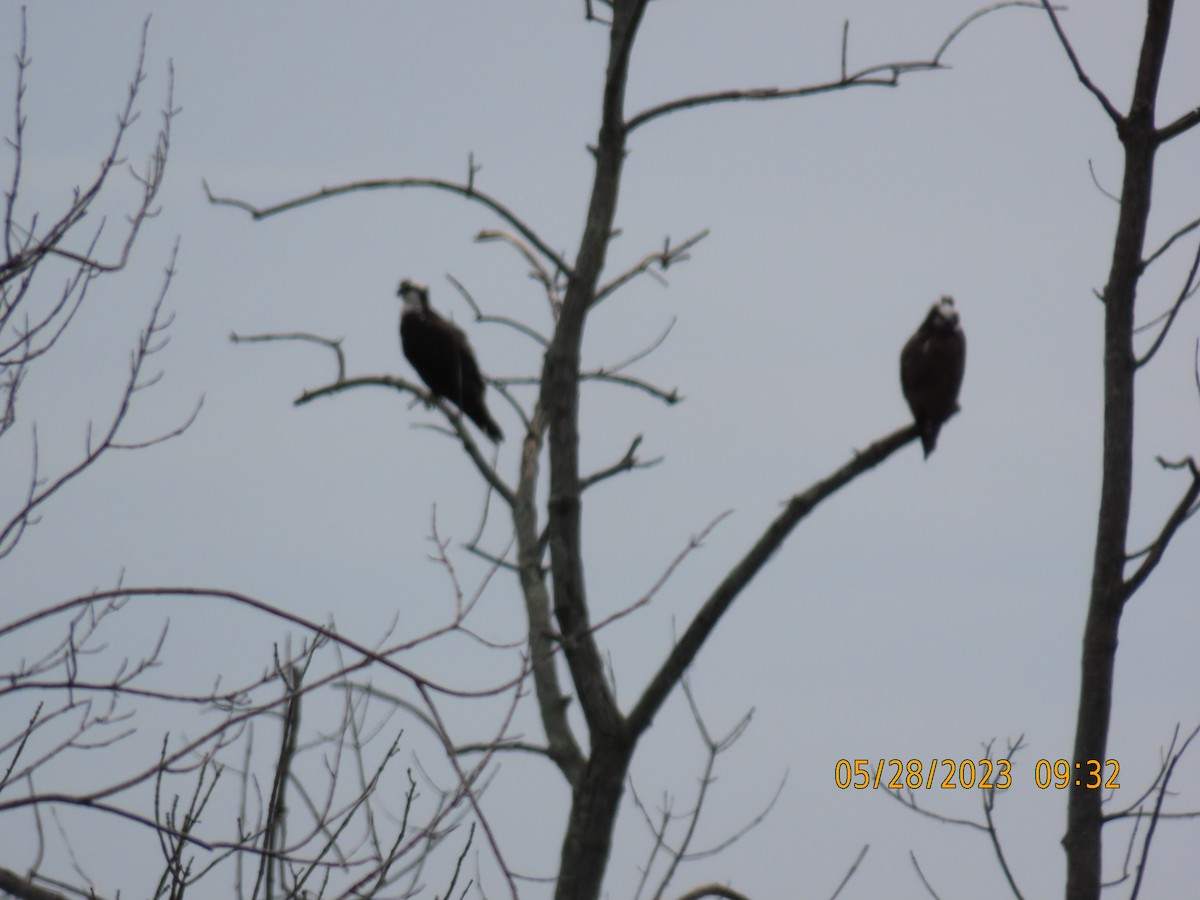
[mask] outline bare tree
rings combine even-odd
[[[1101,294],[1104,310],[1104,425],[1102,482],[1091,590],[1083,641],[1080,693],[1073,760],[1081,766],[1092,760],[1105,764],[1112,703],[1118,632],[1123,608],[1158,565],[1179,527],[1200,508],[1200,472],[1193,457],[1165,466],[1187,472],[1191,480],[1159,532],[1141,552],[1129,551],[1129,524],[1132,495],[1135,376],[1162,345],[1183,303],[1196,292],[1200,253],[1199,245],[1177,294],[1165,315],[1157,319],[1152,343],[1140,356],[1135,348],[1137,290],[1142,274],[1177,242],[1196,232],[1200,219],[1182,226],[1161,246],[1147,255],[1145,247],[1154,178],[1155,155],[1160,147],[1200,124],[1200,107],[1159,126],[1156,105],[1173,12],[1173,0],[1148,0],[1145,26],[1129,110],[1122,113],[1088,75],[1052,6],[1044,0],[1045,10],[1077,76],[1111,120],[1125,155],[1119,214],[1107,282]],[[1067,900],[1096,900],[1102,887],[1102,792],[1089,784],[1091,779],[1075,779],[1069,788],[1068,825],[1063,841],[1068,860]]]
[[[420,893],[427,859],[443,844],[461,854],[474,837],[454,836],[468,813],[478,817],[477,797],[521,692],[526,673],[480,691],[465,691],[423,678],[396,661],[404,652],[452,634],[468,633],[467,619],[483,590],[462,602],[444,627],[404,641],[383,634],[378,647],[366,647],[323,626],[238,593],[182,588],[121,588],[77,597],[0,627],[0,642],[27,647],[41,625],[67,619],[66,637],[4,674],[0,704],[11,713],[25,696],[40,697],[24,724],[0,742],[0,751],[8,760],[0,782],[0,818],[32,813],[41,848],[27,875],[0,868],[0,887],[20,897],[39,897],[48,888],[103,891],[79,871],[84,887],[39,872],[46,841],[42,822],[61,808],[82,808],[131,824],[162,852],[162,869],[154,896],[179,897],[198,880],[229,876],[237,896],[369,896],[384,889],[410,896]],[[179,601],[236,604],[286,622],[309,636],[298,648],[276,648],[272,663],[256,677],[236,686],[191,690],[167,687],[147,675],[162,665],[167,628],[144,657],[111,661],[104,653],[107,632],[128,604]],[[487,750],[469,766],[456,766],[456,783],[442,790],[427,777],[393,771],[404,729],[395,722],[397,710],[408,709],[449,749],[453,746],[439,711],[445,697],[492,700],[507,697]],[[138,732],[131,722],[134,705],[197,709],[198,734],[162,736],[158,754],[129,753],[115,767],[90,766],[85,788],[45,789],[105,747],[128,747]],[[419,707],[380,693],[361,677],[372,669],[409,681],[420,700]],[[318,704],[318,724],[300,733],[303,698],[323,690],[343,698],[328,721],[329,704]],[[260,731],[273,720],[280,722],[278,742],[264,750]],[[148,789],[152,802],[148,809],[137,803]]]
[[[801,521],[827,498],[917,437],[916,426],[905,426],[873,442],[837,470],[786,501],[781,512],[713,590],[634,701],[624,710],[616,700],[596,633],[616,617],[594,623],[584,573],[582,514],[584,493],[603,479],[650,464],[638,458],[639,437],[613,465],[588,475],[580,469],[579,403],[581,382],[593,379],[612,381],[674,403],[678,394],[624,373],[625,364],[589,371],[581,367],[581,346],[590,311],[640,275],[663,272],[684,260],[705,233],[650,251],[618,274],[607,274],[608,247],[615,233],[623,163],[635,133],[668,115],[724,103],[794,99],[863,87],[896,87],[906,75],[940,70],[945,51],[968,24],[997,9],[1037,3],[997,3],[980,10],[949,32],[935,52],[922,60],[886,62],[855,70],[848,65],[848,26],[843,32],[840,70],[828,81],[811,85],[733,89],[682,97],[631,113],[624,108],[629,66],[648,0],[584,3],[584,18],[608,31],[608,56],[596,141],[590,148],[595,165],[585,224],[570,258],[506,203],[479,189],[473,157],[464,182],[420,176],[352,182],[265,207],[208,192],[211,202],[243,209],[257,220],[360,191],[424,188],[460,195],[490,211],[504,226],[479,233],[479,240],[504,240],[519,253],[546,294],[554,328],[548,336],[503,314],[485,317],[515,327],[535,344],[542,363],[537,376],[493,381],[520,415],[524,427],[516,476],[509,480],[485,457],[458,412],[418,385],[389,375],[348,377],[340,343],[312,334],[234,335],[234,340],[303,340],[323,345],[337,354],[338,376],[334,382],[302,393],[296,404],[366,386],[385,387],[412,395],[437,408],[483,480],[511,517],[516,546],[512,553],[471,548],[515,574],[524,597],[528,623],[527,647],[545,744],[511,748],[541,753],[551,760],[571,788],[572,800],[557,876],[556,897],[573,899],[599,897],[631,760],[640,741],[730,606]],[[523,407],[507,389],[517,383],[537,384],[536,400]],[[586,734],[577,736],[566,715],[571,702],[583,713]],[[541,505],[536,494],[543,466],[549,469],[549,493]],[[737,896],[705,888],[688,896]],[[570,683],[564,684],[555,660],[560,654]],[[628,614],[648,600],[648,596],[617,615]],[[704,740],[714,755],[721,741]]]
[[[1200,230],[1200,217],[1178,226],[1158,248],[1146,250],[1157,149],[1200,124],[1200,106],[1158,125],[1156,107],[1173,13],[1173,0],[1149,0],[1129,111],[1121,112],[1090,76],[1072,44],[1053,4],[1041,0],[1049,22],[1077,78],[1110,119],[1124,151],[1124,170],[1120,195],[1105,194],[1120,205],[1107,283],[1097,295],[1104,307],[1104,424],[1102,479],[1091,587],[1083,640],[1080,688],[1073,759],[1053,778],[1068,790],[1067,830],[1062,840],[1067,859],[1067,900],[1098,900],[1101,890],[1132,879],[1131,898],[1139,895],[1157,823],[1164,818],[1196,818],[1200,812],[1162,810],[1173,771],[1200,728],[1179,743],[1178,726],[1154,778],[1139,797],[1117,812],[1104,813],[1103,805],[1116,773],[1107,754],[1120,620],[1126,604],[1154,572],[1180,527],[1200,509],[1200,470],[1193,455],[1176,461],[1156,458],[1163,470],[1185,472],[1189,481],[1158,531],[1141,550],[1130,551],[1129,525],[1132,505],[1135,377],[1162,347],[1183,305],[1200,290],[1200,242],[1190,254],[1177,290],[1162,312],[1138,326],[1136,304],[1139,282],[1148,269]],[[916,813],[987,833],[1013,897],[1022,898],[992,817],[995,790],[983,797],[984,822],[946,817],[922,808],[911,793],[893,795]],[[1120,875],[1104,878],[1102,833],[1105,824],[1133,821]],[[1152,335],[1142,353],[1135,348],[1139,334]],[[936,896],[913,856],[913,865],[931,896]],[[1200,392],[1200,343],[1194,385]],[[1020,738],[1010,744],[1006,759],[1022,747]],[[1138,841],[1142,819],[1146,819],[1145,832]]]
[[[75,863],[75,874],[47,874],[42,864],[56,849],[75,856],[57,811],[73,807],[123,822],[148,839],[144,861],[160,850],[163,864],[152,896],[177,898],[225,864],[239,896],[324,896],[335,870],[361,893],[398,887],[407,896],[420,890],[424,863],[442,842],[461,858],[474,837],[455,833],[492,755],[461,771],[452,790],[423,789],[426,799],[418,804],[418,782],[410,770],[394,792],[378,790],[393,769],[402,729],[392,723],[397,707],[376,701],[356,675],[371,665],[404,673],[393,657],[415,645],[461,629],[475,602],[461,597],[445,628],[375,653],[315,623],[287,620],[304,635],[297,650],[278,650],[261,675],[233,687],[171,688],[161,677],[168,627],[137,656],[122,657],[109,646],[121,633],[120,614],[131,604],[183,598],[241,604],[272,616],[277,611],[251,598],[199,590],[118,589],[77,597],[0,626],[0,818],[6,835],[16,834],[21,822],[35,837],[36,853],[27,861],[0,859],[0,892],[17,897],[112,896]],[[0,266],[0,440],[16,440],[31,412],[20,402],[28,374],[54,366],[57,346],[103,278],[126,268],[142,227],[156,215],[176,113],[170,67],[160,127],[142,164],[125,164],[145,80],[148,21],[143,28],[133,75],[94,180],[73,189],[66,208],[52,215],[26,208],[21,183],[27,168],[25,96],[32,66],[23,11],[17,52],[11,174],[4,196],[4,256]],[[129,438],[125,422],[137,396],[161,377],[148,371],[151,357],[165,345],[171,318],[163,308],[175,271],[174,251],[146,320],[131,349],[129,372],[113,413],[99,428],[87,423],[83,454],[64,471],[47,474],[41,470],[36,423],[30,422],[30,471],[17,508],[0,514],[0,558],[11,555],[45,503],[111,451],[147,448],[183,433],[195,420],[200,404],[173,429],[148,438]],[[147,734],[150,743],[137,745],[136,710],[196,710],[199,733],[187,737]],[[123,174],[134,180],[139,194],[115,239],[98,214]],[[322,722],[300,741],[301,700],[313,691],[333,692],[341,699],[333,723]],[[421,678],[425,719],[436,732],[442,686]],[[283,728],[274,752],[264,751],[263,726],[277,717]],[[522,671],[499,691],[519,695]],[[201,826],[202,813],[220,827]],[[109,766],[95,762],[110,750]]]
[[[263,600],[235,592],[179,587],[118,587],[79,596],[0,627],[0,641],[22,646],[21,663],[0,674],[0,721],[14,723],[0,738],[0,817],[31,816],[40,841],[31,865],[0,868],[0,888],[22,898],[105,891],[84,875],[49,877],[41,865],[45,825],[60,808],[83,809],[127,824],[158,846],[163,860],[154,895],[181,897],[199,881],[225,878],[239,896],[415,896],[435,878],[443,896],[466,888],[468,847],[491,860],[514,897],[526,877],[512,866],[479,801],[502,756],[520,752],[548,759],[572,792],[556,880],[557,897],[600,896],[626,785],[650,835],[642,892],[664,897],[689,860],[720,850],[763,819],[774,801],[716,845],[698,845],[697,826],[718,759],[747,729],[750,714],[723,729],[709,727],[685,676],[727,611],[791,533],[818,505],[918,436],[911,424],[876,439],[823,479],[794,495],[701,602],[647,682],[620,703],[602,641],[605,627],[647,605],[721,518],[697,532],[648,591],[624,609],[598,621],[588,597],[582,523],[585,493],[608,479],[659,462],[639,456],[640,435],[610,464],[588,473],[580,468],[579,400],[583,383],[602,380],[675,404],[680,393],[637,376],[634,367],[665,335],[631,358],[589,370],[580,360],[589,313],[642,275],[658,278],[686,260],[708,232],[652,248],[613,271],[607,254],[617,229],[622,166],[638,130],[670,115],[724,103],[795,99],[861,87],[895,87],[910,74],[941,70],[945,51],[968,24],[997,9],[1016,6],[1044,8],[1079,78],[1111,118],[1127,154],[1112,272],[1103,293],[1106,323],[1104,483],[1084,658],[1075,760],[1105,759],[1117,633],[1122,606],[1145,582],[1200,499],[1200,473],[1193,458],[1162,464],[1191,477],[1173,511],[1141,552],[1129,553],[1134,374],[1155,355],[1197,284],[1200,248],[1167,311],[1144,327],[1154,335],[1140,356],[1135,351],[1135,294],[1143,271],[1195,237],[1200,221],[1183,224],[1154,252],[1144,249],[1155,150],[1200,122],[1199,109],[1157,126],[1154,107],[1172,11],[1169,0],[1151,0],[1131,110],[1120,113],[1087,75],[1054,11],[1045,1],[993,3],[954,28],[928,58],[851,68],[847,25],[837,73],[818,84],[731,89],[682,97],[636,111],[626,110],[627,75],[648,0],[585,0],[582,18],[607,36],[608,50],[587,216],[572,254],[535,228],[516,209],[480,188],[473,157],[463,181],[421,176],[351,182],[264,207],[209,192],[209,200],[264,218],[359,191],[430,189],[463,197],[499,220],[477,239],[502,243],[520,256],[545,295],[551,326],[546,331],[478,303],[463,284],[451,280],[478,317],[522,333],[534,354],[530,374],[493,381],[522,422],[516,465],[510,473],[481,448],[457,409],[415,383],[389,374],[351,375],[341,341],[299,332],[234,336],[234,341],[305,341],[334,354],[337,377],[297,396],[298,406],[370,385],[417,398],[437,411],[437,431],[460,447],[488,490],[479,530],[467,549],[490,562],[488,574],[472,589],[461,585],[446,543],[432,523],[433,558],[446,572],[452,609],[433,631],[361,641]],[[125,266],[137,231],[153,213],[175,112],[168,94],[161,132],[146,167],[132,172],[145,191],[113,258],[104,257],[98,231],[76,246],[77,223],[121,161],[118,151],[135,118],[134,101],[143,78],[141,58],[101,176],[45,231],[17,202],[25,122],[21,104],[29,61],[23,41],[18,63],[15,171],[7,201],[0,354],[0,437],[13,434],[24,375],[46,356],[83,302],[90,280]],[[259,673],[232,686],[167,686],[146,676],[162,662],[167,633],[136,657],[111,661],[104,636],[125,608],[166,607],[176,602],[230,605],[271,621],[299,640],[276,648]],[[1101,826],[1117,819],[1147,824],[1143,841],[1122,872],[1138,892],[1175,764],[1196,735],[1173,741],[1157,777],[1135,804],[1105,815],[1098,790],[1072,787],[1067,836],[1068,896],[1095,898],[1101,886]],[[677,685],[690,705],[706,757],[694,803],[683,813],[670,796],[654,807],[630,780],[630,761]],[[108,450],[146,446],[182,430],[138,442],[117,435],[167,320],[159,315],[173,264],[136,348],[119,412],[75,467],[48,479],[34,466],[24,504],[0,525],[0,555],[11,552],[43,502]],[[204,726],[196,733],[154,735],[156,754],[70,790],[56,788],[60,771],[88,753],[128,746],[137,733],[128,717],[135,705],[197,709]],[[464,689],[432,678],[407,663],[408,652],[460,638],[504,658],[510,675],[500,682]],[[514,577],[524,601],[528,629],[519,645],[501,645],[474,631],[471,614],[498,574]],[[396,754],[413,726],[432,736],[453,779],[444,785],[429,771],[399,771]],[[957,820],[989,838],[1014,897],[1021,895],[992,814],[996,792],[983,793],[983,821]],[[472,704],[491,713],[483,732],[460,741],[447,724],[446,705]],[[545,739],[514,737],[510,725],[530,683]],[[69,266],[68,288],[40,306],[30,290],[35,272]],[[685,897],[741,897],[733,888],[713,883],[686,890]],[[495,547],[485,537],[498,509],[513,537]],[[338,696],[335,714],[309,700],[320,691]],[[833,894],[839,894],[868,851],[863,847]],[[532,400],[514,389],[532,385]]]
[[[33,834],[35,850],[30,860],[0,859],[0,893],[35,900],[73,896],[113,896],[119,888],[96,883],[76,860],[70,832],[58,812],[73,808],[132,828],[140,869],[160,853],[161,869],[146,896],[180,898],[202,880],[226,879],[237,896],[415,895],[424,891],[428,862],[441,848],[458,858],[442,885],[447,894],[468,877],[459,870],[475,838],[479,794],[526,676],[520,661],[507,681],[472,693],[417,676],[396,660],[402,653],[449,635],[470,634],[467,620],[488,580],[468,596],[443,553],[455,602],[443,627],[398,641],[385,631],[372,648],[339,636],[334,627],[300,619],[252,597],[190,588],[116,588],[76,597],[0,625],[0,816],[5,834]],[[16,70],[11,176],[4,197],[4,258],[0,265],[0,440],[16,440],[28,419],[32,447],[27,486],[17,507],[0,515],[0,558],[11,555],[46,503],[111,451],[145,449],[181,434],[195,421],[200,405],[171,430],[149,437],[128,437],[127,418],[138,396],[162,377],[150,371],[151,357],[166,345],[171,318],[163,307],[176,270],[174,251],[144,326],[132,345],[128,375],[112,413],[100,426],[86,424],[83,455],[65,470],[47,475],[40,466],[37,426],[21,398],[27,375],[54,366],[57,346],[103,278],[127,267],[142,227],[159,212],[156,204],[165,176],[175,109],[171,66],[160,125],[142,165],[126,165],[145,81],[148,24],[143,27],[133,76],[93,181],[73,189],[67,208],[51,216],[23,203],[28,121],[24,100],[32,67],[23,12]],[[181,600],[240,605],[300,632],[298,648],[285,644],[258,675],[229,687],[218,672],[207,685],[173,685],[163,676],[170,619],[151,643],[129,657],[114,651],[130,606]],[[421,770],[398,771],[396,760],[404,728],[394,720],[407,708],[448,752],[453,746],[439,711],[446,697],[506,697],[486,752],[455,768],[454,782],[442,788]],[[140,189],[115,241],[100,212],[124,174]],[[150,733],[134,724],[137,712],[188,711],[190,733]],[[409,680],[419,705],[398,703],[374,689],[367,669]],[[339,702],[316,704],[301,726],[305,697],[331,692]],[[55,869],[64,854],[74,873]]]
[[[20,390],[31,369],[52,360],[53,351],[101,277],[124,270],[142,226],[158,212],[155,203],[165,175],[173,119],[177,113],[173,101],[173,72],[169,71],[166,97],[153,147],[141,166],[126,165],[123,154],[138,116],[138,98],[146,77],[145,60],[148,20],[143,28],[135,69],[110,142],[92,182],[74,187],[68,207],[53,216],[25,209],[21,201],[27,119],[24,100],[31,61],[27,48],[25,14],[23,9],[17,55],[13,131],[7,142],[12,152],[12,170],[4,196],[4,258],[0,265],[0,441],[16,437]],[[88,424],[83,455],[67,470],[50,474],[40,471],[36,423],[31,426],[30,474],[23,500],[16,509],[0,513],[0,559],[12,552],[44,503],[110,451],[146,448],[181,434],[198,415],[199,405],[177,428],[151,438],[131,439],[122,430],[136,393],[153,385],[161,376],[146,373],[148,358],[165,345],[171,317],[164,314],[163,304],[176,267],[173,253],[158,295],[131,354],[130,371],[114,415],[100,429]],[[128,213],[114,253],[105,235],[105,218],[90,232],[85,226],[86,216],[95,213],[107,188],[124,170],[141,189],[137,204]],[[50,287],[49,280],[66,275],[62,287]]]

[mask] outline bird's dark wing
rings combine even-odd
[[[404,354],[423,381],[435,395],[460,405],[466,372],[463,357],[463,348],[470,352],[462,333],[450,323],[433,314],[406,313],[401,319],[401,341]],[[478,378],[478,366],[472,366],[472,370]]]
[[[407,313],[401,317],[401,341],[405,356],[433,393],[452,402],[496,442],[502,439],[502,432],[487,411],[484,399],[485,384],[476,359],[464,333],[451,323],[432,312],[420,313]]]
[[[922,327],[906,344],[901,353],[901,380],[903,392],[921,432],[923,444],[928,455],[936,444],[936,438],[942,424],[957,409],[957,399],[965,367],[965,339],[961,331],[937,331]]]

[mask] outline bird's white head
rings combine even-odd
[[[402,300],[404,312],[423,312],[428,310],[428,286],[405,279],[400,283],[397,294]]]
[[[958,326],[959,318],[953,297],[944,294],[933,306],[932,315],[938,325],[952,329]]]

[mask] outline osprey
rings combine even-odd
[[[487,410],[484,398],[485,384],[473,352],[463,332],[433,311],[430,305],[428,287],[405,279],[400,285],[397,294],[404,302],[400,323],[400,337],[404,355],[433,394],[452,402],[494,442],[503,440],[502,432]]]
[[[965,338],[952,297],[944,295],[930,310],[922,324],[904,346],[900,358],[900,369],[902,390],[918,427],[926,459],[932,453],[942,424],[958,409],[957,398],[965,367]]]

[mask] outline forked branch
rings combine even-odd
[[[704,229],[680,244],[672,246],[669,237],[665,239],[663,249],[646,255],[637,263],[605,284],[599,287],[592,305],[597,305],[608,296],[639,276],[648,273],[655,274],[653,268],[656,264],[663,274],[672,266],[686,261],[690,258],[689,250],[709,235],[709,229]]]
[[[480,243],[499,241],[506,243],[517,251],[530,267],[530,277],[537,281],[542,285],[548,301],[552,318],[556,319],[561,302],[562,282],[563,271],[558,269],[551,273],[538,259],[527,244],[511,233],[500,229],[484,229],[477,234],[475,240]]]
[[[1200,246],[1199,244],[1187,277],[1177,297],[1170,310],[1158,319],[1165,319],[1164,323],[1151,346],[1141,358],[1137,359],[1135,365],[1139,368],[1147,364],[1162,345],[1182,306],[1195,292],[1196,279],[1200,264]]]
[[[586,490],[598,483],[623,472],[643,468],[650,468],[662,462],[663,456],[644,461],[637,458],[636,451],[643,439],[643,435],[637,435],[632,441],[624,456],[615,463],[609,466],[583,478],[580,485],[581,492]]]
[[[450,274],[447,278],[471,308],[474,314],[476,322],[498,324],[504,325],[530,338],[544,348],[548,346],[549,340],[544,336],[531,327],[520,321],[510,317],[484,314],[480,306],[473,296],[459,280]]]
[[[706,749],[706,760],[694,803],[689,813],[678,816],[673,815],[670,801],[663,807],[661,825],[655,829],[655,846],[645,867],[642,882],[638,891],[639,896],[659,849],[666,850],[669,862],[652,900],[662,900],[667,887],[682,863],[716,855],[739,840],[763,822],[776,803],[786,782],[786,774],[770,800],[751,821],[718,843],[702,850],[691,849],[710,786],[716,782],[715,770],[717,758],[735,744],[749,727],[754,710],[747,712],[724,737],[716,738],[711,735],[697,704],[688,679],[683,678],[682,686],[694,720]],[[683,818],[686,822],[684,833],[677,847],[668,846],[665,833],[673,818]],[[642,806],[643,815],[650,825],[649,817]]]
[[[997,826],[993,816],[998,787],[993,782],[988,786],[981,789],[982,805],[984,819],[982,823],[973,820],[947,816],[925,808],[919,804],[913,790],[887,789],[886,794],[917,814],[943,824],[956,825],[987,833],[996,857],[1011,892],[1017,900],[1023,900],[1023,896],[1016,883],[1015,878],[1004,853]],[[1010,761],[1024,746],[1022,734],[1015,740],[1009,739],[1004,759]],[[924,885],[932,896],[937,896],[921,871],[916,859],[913,855],[912,861]],[[991,761],[994,741],[988,741],[983,745],[984,759]]]
[[[33,433],[33,472],[29,490],[21,507],[7,522],[0,521],[0,559],[12,552],[28,524],[35,521],[38,508],[110,451],[143,449],[170,440],[183,434],[196,419],[203,405],[203,396],[181,423],[167,431],[139,440],[121,440],[122,434],[136,394],[159,382],[161,374],[146,377],[145,368],[150,357],[164,347],[168,339],[167,331],[173,317],[163,315],[163,306],[175,273],[175,262],[178,249],[177,243],[164,273],[161,288],[145,325],[130,356],[130,371],[116,411],[98,439],[93,440],[90,422],[82,456],[74,465],[47,483],[37,475],[38,457],[37,432]]]
[[[1179,228],[1159,247],[1155,251],[1145,258],[1141,265],[1142,270],[1144,271],[1168,250],[1178,240],[1200,227],[1200,217]]]
[[[863,86],[886,87],[897,87],[903,75],[915,72],[934,71],[946,68],[941,59],[948,48],[967,26],[987,14],[1010,7],[1040,8],[1042,4],[1028,0],[1011,0],[991,5],[975,12],[954,28],[943,41],[934,55],[927,60],[915,61],[899,61],[876,64],[851,72],[846,68],[846,51],[848,28],[843,30],[841,70],[837,79],[812,85],[788,88],[770,87],[726,90],[690,96],[666,102],[645,110],[633,116],[626,124],[626,132],[631,133],[639,127],[657,118],[685,109],[731,102],[791,99],[839,91]]]
[[[234,333],[229,337],[233,343],[253,343],[295,341],[314,344],[325,347],[335,354],[337,362],[337,379],[331,383],[304,391],[292,402],[297,406],[305,405],[317,399],[357,388],[372,386],[388,388],[414,396],[428,407],[435,407],[445,418],[451,427],[440,430],[457,439],[483,478],[511,508],[515,500],[515,492],[502,478],[485,456],[468,429],[461,413],[423,387],[405,379],[388,375],[345,378],[345,358],[340,339],[331,339],[303,332],[242,335]]]
[[[1195,513],[1197,500],[1200,499],[1200,472],[1194,459],[1190,457],[1182,461],[1174,463],[1168,462],[1160,457],[1158,461],[1163,468],[1187,468],[1193,477],[1191,483],[1157,537],[1143,553],[1146,557],[1132,576],[1126,580],[1122,590],[1122,602],[1126,602],[1141,586],[1161,561],[1171,540],[1180,526]]]
[[[1172,752],[1178,735],[1177,725],[1167,756],[1167,760],[1161,772],[1161,785],[1156,798],[1155,807],[1144,839],[1142,851],[1133,888],[1130,894],[1130,900],[1136,900],[1140,892],[1156,827],[1161,817],[1162,806],[1166,795],[1168,786],[1176,764],[1200,731],[1200,727],[1195,728],[1184,741],[1178,752]]]

